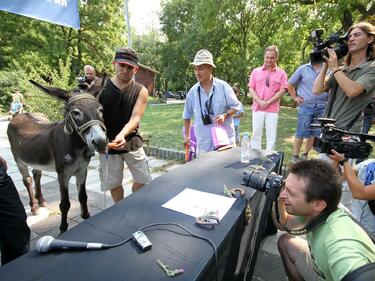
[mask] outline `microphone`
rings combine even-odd
[[[69,250],[94,250],[107,249],[111,247],[111,245],[107,244],[97,243],[93,243],[73,241],[69,241],[65,240],[55,239],[51,236],[42,236],[37,242],[36,246],[36,250],[41,253],[45,253],[50,251]]]

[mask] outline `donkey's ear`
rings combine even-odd
[[[92,94],[95,98],[99,93],[100,91],[103,87],[105,83],[107,76],[107,74],[104,74],[104,76],[95,80],[90,86],[87,90],[87,93]]]
[[[96,97],[100,90],[101,90],[102,86],[102,80],[103,79],[99,78],[95,80],[89,87],[86,91],[88,93]]]
[[[65,90],[59,88],[51,87],[47,87],[40,84],[32,80],[29,80],[29,82],[30,82],[42,91],[52,96],[65,101],[69,101],[68,100],[72,95],[71,93]]]

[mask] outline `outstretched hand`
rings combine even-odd
[[[111,148],[116,150],[119,149],[123,149],[125,147],[126,143],[125,137],[120,134],[119,133],[111,143],[115,143],[116,145],[113,147]]]

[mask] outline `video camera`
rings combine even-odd
[[[265,193],[267,198],[272,201],[276,201],[282,188],[284,185],[284,180],[283,176],[271,174],[263,175],[254,171],[250,171],[249,173],[245,172],[244,174],[242,186],[243,185]]]
[[[77,77],[76,79],[78,87],[82,90],[88,89],[90,82],[86,76],[82,76],[84,77]]]
[[[313,147],[317,152],[322,153],[332,154],[331,150],[334,149],[339,153],[344,154],[346,158],[356,158],[363,159],[367,158],[372,151],[373,150],[372,146],[365,141],[368,140],[375,141],[375,137],[367,134],[349,132],[338,128],[333,124],[337,121],[335,119],[325,118],[318,118],[319,124],[312,124],[310,128],[321,128],[321,136],[314,139]]]
[[[348,39],[348,34],[341,36],[337,33],[330,35],[326,41],[323,41],[321,37],[324,33],[323,29],[317,29],[312,32],[310,38],[314,45],[314,49],[310,54],[311,63],[319,63],[324,62],[323,56],[329,57],[329,55],[326,48],[333,48],[336,54],[338,59],[344,57],[348,52],[348,47],[347,43]]]

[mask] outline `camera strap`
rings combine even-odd
[[[302,235],[312,231],[321,225],[325,223],[328,217],[331,213],[332,212],[322,212],[322,213],[318,215],[311,220],[303,227],[299,229],[293,230],[291,230],[286,227],[285,226],[285,230],[289,233],[293,235]]]
[[[329,212],[325,211],[316,216],[312,219],[303,227],[298,229],[294,229],[292,230],[286,227],[286,225],[282,225],[279,221],[280,217],[277,199],[275,202],[275,207],[276,217],[277,223],[281,226],[283,226],[284,230],[290,234],[295,235],[303,235],[307,233],[312,231],[321,225],[325,223],[328,217],[332,212]]]
[[[212,107],[211,109],[213,95],[214,93],[215,87],[213,84],[213,88],[212,93],[208,100],[206,101],[205,105],[206,111],[207,109],[207,114],[213,114]],[[201,114],[201,116],[204,116],[202,109],[201,96],[200,86],[198,86],[198,92],[199,102]]]

